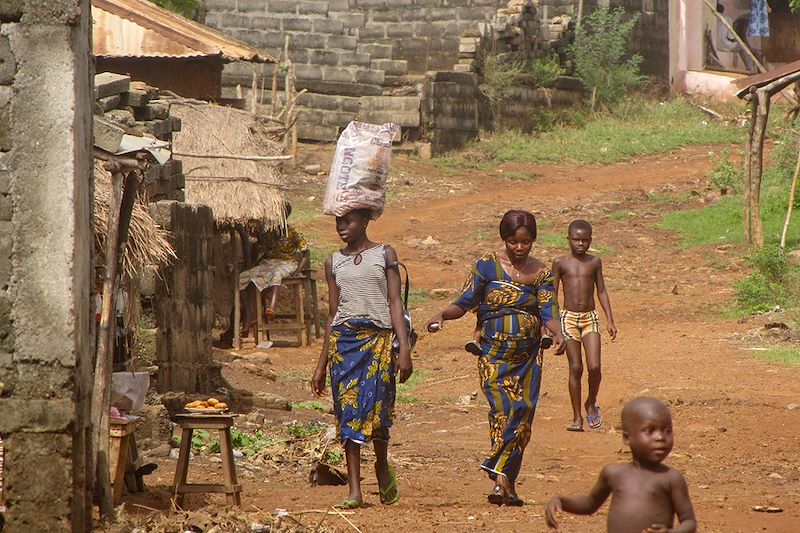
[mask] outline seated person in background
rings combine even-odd
[[[747,53],[731,31],[718,18],[717,23],[717,40],[716,47],[718,51],[736,52],[741,58],[749,75],[758,73],[758,69],[755,63],[748,53]],[[745,13],[733,22],[730,17],[724,16],[725,7],[718,2],[717,5],[717,10],[733,28],[736,34],[748,47],[760,61],[761,55],[760,50],[752,48],[747,38],[747,27],[749,19],[749,13]]]
[[[268,319],[274,318],[281,287],[284,278],[299,275],[309,266],[310,256],[305,238],[300,231],[289,225],[283,230],[271,230],[260,233],[258,237],[259,248],[262,253],[261,259],[257,265],[239,274],[239,290],[246,290],[252,285],[259,291],[271,288],[271,297],[266,313]],[[257,315],[252,314],[245,304],[245,314],[243,331],[247,331],[257,323]],[[292,208],[287,204],[287,218]],[[255,299],[245,298],[245,302]]]

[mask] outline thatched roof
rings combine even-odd
[[[183,161],[183,171],[185,175],[185,202],[211,206],[217,225],[243,224],[279,228],[285,226],[284,195],[285,184],[280,162],[210,157],[197,157],[178,154],[195,154],[254,157],[278,156],[281,152],[280,146],[268,138],[266,126],[250,113],[230,107],[174,100],[169,112],[182,120],[181,131],[173,136],[173,150],[175,157]]]
[[[127,241],[122,262],[122,274],[129,277],[142,272],[145,266],[166,264],[176,257],[174,250],[167,240],[168,233],[160,227],[150,215],[147,208],[145,199],[140,196],[134,204],[129,228]],[[111,173],[103,167],[103,161],[95,159],[94,166],[95,189],[94,194],[94,232],[99,252],[106,250],[106,230],[108,223],[109,205],[111,194]]]

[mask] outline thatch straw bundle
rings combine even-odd
[[[270,161],[259,161],[214,157],[199,157],[180,155],[186,180],[185,189],[185,202],[211,206],[218,225],[241,224],[263,226],[269,229],[283,227],[285,223],[283,183],[281,163]],[[173,151],[179,153],[256,157],[273,156],[281,154],[281,146],[269,139],[265,125],[250,113],[229,107],[182,101],[173,101],[169,114],[182,120],[181,132],[174,134]]]
[[[127,240],[122,260],[122,273],[127,277],[131,277],[143,271],[144,267],[167,264],[176,257],[174,250],[167,240],[168,232],[162,229],[150,215],[147,208],[146,199],[140,195],[133,207]],[[109,206],[111,195],[111,174],[103,166],[103,162],[95,159],[94,168],[95,185],[94,202],[94,228],[97,247],[101,254],[106,250],[106,235],[109,213]]]

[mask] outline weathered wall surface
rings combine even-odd
[[[5,442],[5,532],[58,531],[90,531],[91,523],[90,471],[89,415],[93,343],[89,294],[91,289],[91,124],[92,92],[89,3],[61,0],[46,2],[0,1],[0,413],[0,432]]]
[[[302,140],[335,141],[341,129],[353,120],[379,123],[391,120],[401,126],[403,139],[416,140],[427,134],[437,135],[432,148],[456,147],[462,139],[474,136],[483,124],[473,121],[473,110],[483,105],[473,76],[455,81],[443,81],[453,69],[461,73],[481,72],[475,59],[480,50],[494,54],[513,54],[513,60],[527,61],[553,52],[561,54],[571,19],[563,16],[576,4],[576,0],[376,0],[289,1],[285,0],[207,0],[206,24],[263,49],[278,57],[289,37],[289,56],[295,65],[296,89],[308,91],[299,97],[298,135]],[[275,65],[231,64],[223,72],[223,97],[236,97],[236,84],[246,98],[256,98],[262,112],[271,113],[271,84]],[[549,13],[550,20],[543,19],[539,12]],[[258,91],[251,92],[254,76]],[[468,93],[475,97],[469,104],[466,100]],[[444,140],[450,131],[454,139]],[[279,90],[283,80],[278,76]]]
[[[669,49],[669,0],[610,0],[610,6],[621,6],[631,13],[639,13],[639,19],[631,35],[630,48],[631,53],[640,53],[643,57],[643,62],[641,68],[642,73],[653,76],[658,80],[665,83],[669,81],[670,54]]]
[[[207,392],[216,382],[215,376],[219,374],[219,366],[211,359],[214,316],[213,289],[214,271],[213,242],[215,230],[212,213],[210,207],[167,201],[151,204],[150,213],[165,230],[170,231],[170,241],[178,258],[169,266],[162,269],[161,273],[163,280],[156,280],[154,303],[155,318],[158,331],[156,342],[158,373],[158,391]]]

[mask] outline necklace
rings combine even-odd
[[[512,269],[512,277],[514,277],[518,279],[521,278],[521,270],[517,269],[517,268],[514,264],[509,257],[509,263]],[[527,257],[522,267],[523,271],[527,263]]]
[[[354,254],[344,254],[342,255],[352,256],[354,257],[353,262],[354,265],[359,266],[363,259],[362,252],[366,251],[369,247],[363,247]]]

